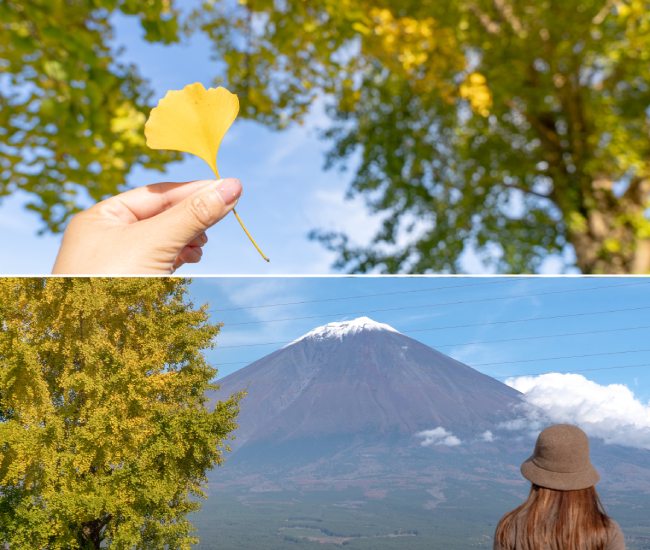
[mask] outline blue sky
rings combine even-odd
[[[325,116],[316,110],[304,126],[295,126],[281,133],[275,133],[256,123],[238,119],[225,137],[219,153],[220,175],[240,178],[245,189],[238,206],[238,212],[264,251],[271,259],[270,265],[263,261],[248,241],[233,216],[229,216],[209,232],[209,239],[201,264],[183,267],[178,273],[229,274],[327,273],[335,256],[307,238],[308,231],[318,227],[345,229],[362,243],[368,240],[376,223],[366,217],[361,201],[343,201],[348,181],[335,172],[325,172],[322,168],[327,144],[317,138],[316,127],[325,125]],[[135,63],[150,82],[156,98],[160,98],[170,89],[178,89],[197,81],[209,87],[217,70],[215,61],[211,59],[209,42],[201,36],[195,36],[189,45],[154,46],[143,41],[140,26],[132,17],[115,17],[116,29],[115,43],[125,45],[123,60]],[[36,236],[40,223],[36,217],[24,210],[25,195],[17,195],[0,201],[0,232],[11,236],[0,241],[0,255],[5,258],[2,272],[8,274],[50,273],[61,236]],[[209,167],[199,159],[186,155],[183,161],[169,166],[166,174],[136,168],[127,182],[134,186],[160,181],[183,181],[212,177]]]
[[[556,372],[577,372],[587,369],[608,369],[582,372],[585,377],[599,384],[625,384],[641,400],[650,402],[650,280],[642,278],[615,278],[395,277],[354,277],[304,278],[195,278],[190,286],[195,304],[208,303],[212,320],[225,323],[215,349],[208,352],[210,363],[219,368],[219,377],[224,376],[273,351],[319,325],[366,315],[380,322],[388,323],[398,330],[489,375],[504,380],[507,376]],[[541,361],[542,358],[595,354],[589,357]],[[504,322],[532,317],[555,317],[550,319],[509,323]],[[288,302],[306,302],[297,304],[263,307]],[[646,365],[642,367],[609,369],[629,365]],[[577,313],[597,313],[592,315],[566,316]],[[382,295],[350,298],[370,294]],[[645,349],[641,352],[619,353]]]
[[[350,174],[323,170],[324,154],[329,145],[317,138],[317,130],[329,126],[322,107],[314,109],[304,126],[293,126],[287,131],[276,133],[250,121],[237,120],[225,138],[219,154],[219,165],[222,176],[240,177],[245,187],[238,211],[264,251],[271,259],[270,265],[263,262],[231,215],[208,233],[210,238],[200,264],[182,267],[178,274],[267,274],[330,273],[335,255],[306,237],[313,228],[345,231],[353,242],[363,244],[369,241],[379,224],[379,218],[368,213],[362,199],[344,200]],[[126,47],[122,60],[135,63],[150,82],[156,98],[161,98],[169,89],[178,89],[197,81],[209,86],[218,71],[218,61],[211,59],[210,43],[202,35],[195,35],[189,44],[165,46],[144,43],[139,25],[132,17],[115,17],[115,44]],[[4,258],[2,274],[38,274],[51,272],[61,236],[35,234],[41,225],[36,217],[24,210],[25,195],[18,194],[0,201],[0,230],[5,237],[0,242],[0,256]],[[128,183],[134,186],[160,181],[184,181],[211,177],[211,172],[203,161],[187,155],[183,161],[170,165],[165,174],[138,169],[131,174]],[[472,274],[484,271],[472,253],[464,255],[464,269]],[[550,259],[545,266],[546,272],[558,272],[560,265],[557,259]]]

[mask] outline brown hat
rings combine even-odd
[[[590,461],[589,454],[589,442],[586,434],[576,426],[565,424],[557,424],[544,429],[538,436],[533,455],[524,462],[521,467],[521,472],[524,477],[538,486],[560,490],[576,490],[591,487],[599,481],[600,477]]]

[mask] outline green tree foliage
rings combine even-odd
[[[235,395],[208,411],[205,395],[217,371],[206,363],[201,351],[210,347],[219,327],[208,322],[206,307],[195,308],[186,298],[187,283],[178,279],[5,279],[0,282],[0,541],[13,549],[38,549],[99,548],[102,543],[115,548],[190,548],[192,527],[185,516],[198,508],[207,469],[222,463],[227,441],[234,427],[240,395]]]
[[[533,3],[516,0],[309,0],[242,0],[238,2],[206,1],[195,17],[212,38],[217,56],[227,61],[227,80],[242,98],[244,115],[278,128],[302,119],[317,99],[327,98],[334,122],[326,135],[335,140],[328,163],[354,164],[356,171],[350,192],[363,194],[372,211],[382,215],[383,225],[368,248],[353,246],[344,234],[316,234],[329,247],[339,252],[338,266],[355,271],[459,271],[461,255],[471,245],[499,271],[522,272],[537,270],[545,257],[572,247],[582,272],[650,272],[650,134],[650,2],[646,0],[545,0]]]
[[[178,158],[177,154],[148,150],[145,145],[143,129],[151,93],[135,66],[122,63],[116,46],[111,43],[112,32],[111,15],[118,13],[135,16],[140,20],[147,41],[169,43],[178,39],[178,17],[171,0],[3,0],[0,4],[0,197],[22,189],[29,194],[28,208],[37,212],[49,230],[60,231],[67,218],[91,199],[95,201],[114,194],[124,185],[125,179],[135,164],[160,170],[171,159]]]

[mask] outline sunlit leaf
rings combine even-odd
[[[145,126],[146,144],[153,149],[174,150],[193,154],[204,160],[211,168],[218,180],[220,177],[216,162],[219,148],[226,133],[239,113],[239,102],[237,96],[222,87],[205,89],[201,83],[193,83],[180,90],[170,90],[151,112]],[[269,258],[264,254],[247,229],[234,208],[234,214],[245,233],[264,260],[268,262]]]
[[[219,176],[216,159],[223,138],[237,116],[239,109],[239,102],[237,96],[222,87],[205,89],[201,83],[193,83],[180,90],[170,90],[152,111],[145,125],[145,134],[148,146],[153,149],[174,150],[193,154],[204,160],[211,168],[218,179]]]

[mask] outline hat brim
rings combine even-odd
[[[600,475],[590,463],[587,469],[576,472],[567,473],[550,471],[539,467],[533,460],[532,456],[522,464],[520,469],[523,476],[530,481],[539,486],[559,490],[578,490],[587,488],[595,485],[599,481]]]

